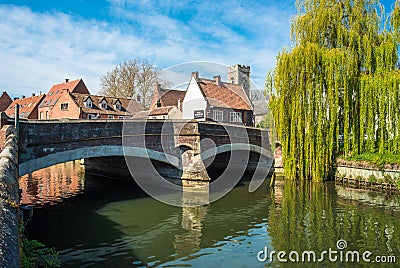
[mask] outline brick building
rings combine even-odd
[[[59,101],[63,94],[73,93],[90,94],[85,84],[82,79],[76,79],[78,80],[69,81],[67,78],[64,83],[53,85],[46,96],[43,100],[39,106],[39,119],[56,119],[61,118],[55,110],[53,116],[53,109]],[[75,113],[71,118],[76,118]]]
[[[14,118],[15,114],[15,107],[18,103],[20,107],[19,112],[19,117],[23,119],[38,119],[38,108],[40,104],[45,97],[45,95],[44,94],[38,95],[32,94],[32,96],[31,97],[27,97],[23,96],[22,97],[21,99],[15,98],[15,99],[8,107],[5,111],[7,115],[8,116]]]
[[[0,97],[0,112],[2,112],[6,110],[13,101],[6,91],[4,91]]]
[[[186,91],[167,89],[162,88],[158,82],[155,86],[152,100],[150,104],[149,109],[148,118],[153,119],[182,119],[182,103],[186,93]]]
[[[228,68],[228,76],[231,82],[222,82],[220,76],[214,76],[214,79],[200,78],[198,72],[193,72],[192,76],[185,95],[182,106],[183,112],[183,118],[188,119],[196,119],[200,121],[212,121],[242,124],[249,126],[254,126],[253,106],[250,100],[250,80],[249,76],[250,74],[249,67],[238,65]],[[238,74],[244,67],[246,72]]]
[[[39,107],[39,119],[59,119],[63,118],[78,119],[121,119],[132,116],[135,113],[143,110],[141,105],[135,101],[130,99],[106,97],[95,95],[91,95],[82,79],[76,79],[78,80],[70,81],[66,80],[64,83],[55,85],[52,87],[47,95],[43,100]]]

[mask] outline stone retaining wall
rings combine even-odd
[[[20,267],[19,225],[19,203],[18,170],[18,145],[14,127],[6,125],[0,131],[0,137],[4,137],[1,141],[1,145],[2,150],[0,154],[0,267]]]

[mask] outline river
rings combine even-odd
[[[318,263],[313,263],[313,258],[302,260],[303,251],[315,251],[317,262],[323,251],[337,250],[337,260],[331,260],[324,254],[323,265],[331,267],[354,267],[353,259],[345,259],[346,251],[360,251],[360,260],[357,265],[367,267],[375,265],[378,260],[393,261],[392,255],[400,263],[400,197],[395,195],[385,195],[347,188],[329,182],[325,184],[278,182],[274,189],[264,185],[253,193],[248,193],[248,183],[244,182],[221,199],[211,204],[198,207],[173,207],[150,198],[133,183],[104,178],[85,173],[85,168],[76,161],[54,166],[20,178],[20,185],[22,192],[22,203],[35,206],[32,220],[28,224],[28,236],[58,250],[63,267],[203,267],[247,267],[282,266],[315,267]],[[270,259],[265,260],[265,251],[269,257],[272,250],[286,252],[280,260],[275,253],[272,263]],[[369,250],[371,254],[365,261],[361,255]],[[346,247],[337,249],[339,239]],[[299,264],[296,258],[292,251],[298,252]],[[386,267],[393,267],[395,263],[389,263]]]

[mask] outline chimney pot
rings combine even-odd
[[[65,83],[68,83],[69,81],[69,79],[67,77],[65,80]]]
[[[218,84],[218,87],[221,83],[221,79],[220,75],[216,75],[218,76],[214,76],[214,79],[217,86]]]
[[[22,99],[26,98],[25,97],[25,95],[22,95]]]
[[[197,81],[199,77],[199,74],[197,70],[196,72],[192,72],[192,77],[194,77]]]
[[[14,97],[14,101],[18,100],[19,98],[18,97]]]
[[[32,97],[36,96],[35,95],[35,93],[32,93]]]

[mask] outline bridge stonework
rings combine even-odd
[[[165,165],[169,165],[170,169],[179,167],[182,172],[175,172],[185,186],[195,186],[199,183],[211,181],[207,171],[226,165],[231,151],[235,150],[252,152],[251,161],[259,161],[259,155],[268,155],[268,160],[273,161],[268,135],[268,131],[247,127],[214,123],[178,120],[102,120],[27,121],[21,120],[19,126],[19,176],[23,175],[45,167],[64,162],[80,159],[87,159],[92,165],[110,162],[103,160],[109,158],[148,158],[152,161]],[[115,169],[123,163],[116,165],[117,161],[111,161]],[[220,153],[221,157],[215,157]]]

